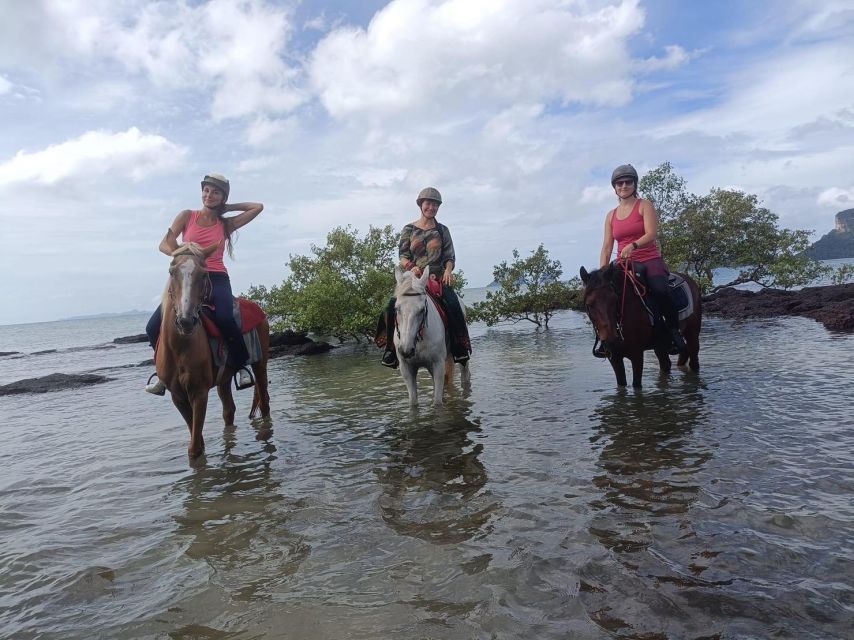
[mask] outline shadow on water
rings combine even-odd
[[[592,620],[608,632],[620,632],[622,637],[646,637],[650,633],[675,633],[677,637],[718,637],[699,633],[710,630],[687,601],[680,603],[680,591],[697,587],[705,589],[716,585],[699,577],[713,556],[699,548],[690,511],[700,497],[701,483],[695,477],[714,456],[701,429],[711,421],[704,399],[703,386],[697,378],[660,379],[656,391],[620,391],[602,398],[590,417],[596,431],[590,440],[599,448],[598,473],[592,480],[599,492],[590,504],[593,514],[588,530],[608,553],[582,568],[582,600]]]
[[[384,462],[374,470],[383,489],[379,500],[383,521],[398,534],[419,538],[438,544],[459,543],[484,533],[497,505],[490,493],[482,490],[488,479],[487,470],[479,458],[484,446],[472,440],[472,436],[481,432],[480,426],[468,419],[468,402],[457,398],[451,405],[438,409],[411,410],[409,420],[388,428],[381,438],[388,448]]]

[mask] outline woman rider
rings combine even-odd
[[[683,352],[686,348],[684,340],[679,332],[677,313],[672,304],[667,283],[669,271],[656,244],[658,224],[657,212],[650,201],[638,198],[637,193],[638,173],[631,164],[619,165],[612,173],[611,183],[619,200],[619,205],[605,216],[604,239],[600,256],[600,268],[605,268],[609,263],[614,243],[616,239],[618,256],[621,261],[631,261],[644,264],[650,289],[669,330],[677,353]],[[605,357],[604,349],[595,355]]]
[[[458,298],[452,287],[455,256],[453,242],[448,228],[435,219],[442,201],[439,191],[431,186],[421,190],[416,201],[421,213],[420,218],[404,227],[400,235],[399,248],[400,268],[413,272],[416,277],[420,277],[425,269],[430,269],[431,275],[442,281],[442,301],[448,316],[452,355],[455,362],[463,363],[468,361],[471,348],[466,321]],[[383,365],[394,368],[399,365],[393,341],[395,299],[393,296],[387,304],[380,322],[385,325],[380,331],[378,337],[380,343],[384,342],[385,350],[381,361]],[[383,328],[385,335],[382,341]]]
[[[200,211],[184,210],[178,214],[159,245],[159,251],[170,256],[179,246],[176,238],[182,233],[182,243],[194,242],[204,247],[219,243],[218,249],[206,259],[206,266],[211,284],[210,300],[215,306],[216,322],[226,340],[229,365],[239,371],[237,384],[238,390],[253,385],[251,376],[244,366],[248,359],[248,353],[239,328],[234,318],[233,297],[229,276],[223,261],[225,248],[233,259],[232,233],[252,221],[263,209],[263,204],[250,202],[227,204],[230,188],[229,180],[219,174],[207,174],[201,182],[203,207]],[[161,325],[161,309],[159,306],[147,323],[146,330],[152,348],[156,347]],[[165,386],[158,379],[147,386],[145,390],[156,395],[165,395]],[[223,215],[232,211],[241,211],[239,215],[228,217]]]

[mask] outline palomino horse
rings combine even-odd
[[[234,370],[226,365],[218,380],[218,373],[205,330],[201,328],[200,315],[202,304],[210,286],[204,260],[217,248],[216,244],[203,248],[194,243],[187,243],[172,253],[168,285],[163,297],[161,331],[155,359],[157,375],[171,393],[172,400],[186,422],[190,431],[189,457],[196,458],[204,452],[203,426],[206,414],[209,390],[216,384],[223,407],[223,417],[226,427],[234,424],[235,407],[230,385]],[[266,319],[257,327],[262,356],[259,361],[252,364],[255,380],[254,396],[250,416],[251,419],[259,408],[261,417],[266,418],[270,415],[267,373],[267,362],[269,350],[269,326]]]
[[[408,391],[410,404],[415,407],[418,403],[416,377],[419,368],[427,368],[433,380],[433,405],[440,406],[443,402],[443,393],[446,385],[450,387],[453,383],[454,360],[451,356],[449,337],[435,302],[427,292],[427,284],[430,276],[427,268],[419,279],[411,271],[405,272],[395,266],[396,290],[396,328],[394,342],[397,352],[402,375]],[[460,365],[462,385],[467,387],[470,383],[470,372],[466,363]]]
[[[649,314],[638,292],[631,273],[627,275],[623,268],[612,265],[589,273],[581,266],[580,273],[584,286],[582,297],[587,311],[614,371],[619,386],[626,386],[626,375],[623,358],[628,358],[632,365],[632,387],[641,387],[645,350],[654,349],[660,365],[660,371],[665,374],[670,373],[671,363],[669,355],[670,338],[666,331],[661,331],[651,323]],[[683,274],[679,274],[688,283],[693,301],[693,313],[679,324],[687,346],[687,351],[679,355],[677,366],[684,366],[687,361],[691,370],[699,371],[699,336],[701,325],[701,303],[699,289],[695,281]]]

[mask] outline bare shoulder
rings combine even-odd
[[[645,215],[649,214],[656,215],[656,211],[653,202],[649,200],[645,199],[640,199],[640,205],[639,210],[641,215]]]

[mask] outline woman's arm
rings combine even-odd
[[[177,238],[185,229],[191,213],[191,210],[184,210],[178,214],[161,241],[158,248],[163,253],[170,256],[178,247]]]
[[[606,215],[604,230],[604,236],[603,243],[600,254],[600,268],[604,268],[609,264],[614,242],[613,233],[611,223],[612,216],[614,212],[612,211]]]
[[[455,251],[450,232],[446,226],[442,230],[442,249],[441,260],[444,267],[444,271],[442,277],[442,283],[448,286],[452,286],[453,280],[452,272],[455,266]]]
[[[643,220],[644,226],[644,234],[633,243],[626,245],[621,253],[622,259],[627,259],[631,256],[635,249],[654,243],[657,237],[658,219],[657,213],[652,203],[646,200],[642,200],[639,210]]]
[[[232,230],[236,230],[252,221],[256,217],[263,211],[264,205],[260,203],[245,202],[247,203],[234,203],[225,205],[225,212],[236,211],[241,211],[242,213],[228,218]]]
[[[412,225],[408,224],[403,229],[400,234],[398,246],[399,262],[402,269],[407,270],[419,269],[415,263],[411,248],[411,241]],[[420,276],[420,273],[415,274]]]

